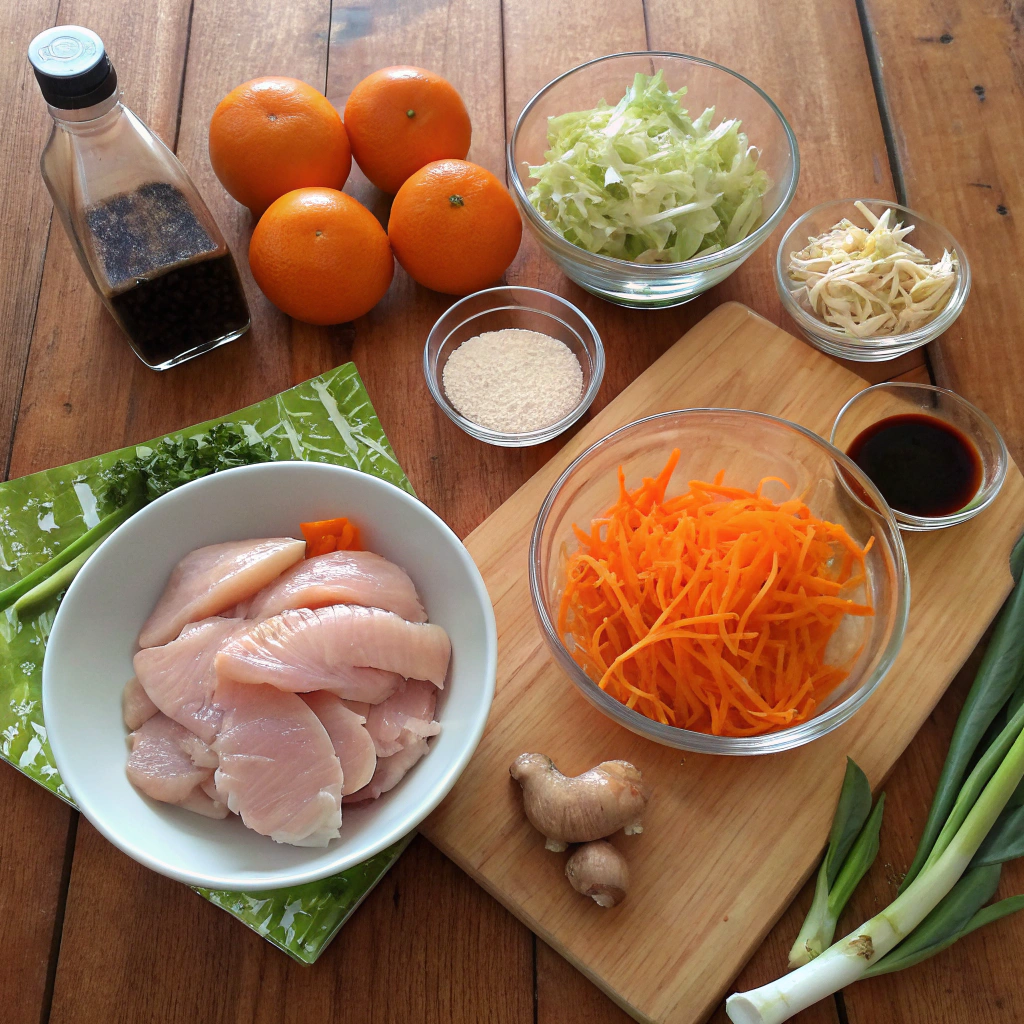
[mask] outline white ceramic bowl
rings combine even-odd
[[[224,471],[182,487],[150,504],[115,531],[87,563],[66,593],[52,628],[43,667],[43,710],[53,754],[66,786],[86,818],[122,851],[153,870],[192,885],[225,890],[267,890],[308,882],[338,873],[381,851],[412,830],[440,803],[463,771],[482,735],[494,693],[497,649],[494,614],[483,580],[465,547],[439,517],[409,494],[368,474],[326,464],[281,461]],[[415,582],[430,620],[449,631],[453,653],[447,681],[436,708],[442,732],[430,741],[430,750],[395,789],[367,805],[344,806],[341,836],[323,850],[281,845],[244,827],[235,815],[218,822],[145,797],[130,784],[125,774],[127,731],[121,719],[121,691],[131,675],[138,631],[155,603],[175,562],[196,547],[235,539],[298,535],[300,522],[346,515],[359,523],[365,545],[405,568]]]

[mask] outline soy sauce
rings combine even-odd
[[[966,506],[979,490],[983,474],[981,458],[976,446],[957,428],[935,417],[916,413],[891,416],[876,422],[858,435],[848,449],[848,454],[876,485],[890,506],[897,511],[920,517],[937,517],[952,514]]]
[[[86,211],[86,222],[91,234],[89,248],[97,259],[101,283],[110,308],[124,328],[136,353],[151,367],[164,368],[241,334],[249,326],[249,311],[235,263],[225,244],[215,239],[177,185],[154,180],[133,190],[106,197]]]

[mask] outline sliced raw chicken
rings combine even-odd
[[[129,736],[131,751],[127,765],[127,774],[130,781],[147,795],[160,801],[181,805],[212,773],[211,762],[216,765],[216,757],[198,737],[164,715],[157,713]]]
[[[214,617],[189,627],[178,639],[159,647],[144,649],[135,655],[133,663],[137,678],[151,700],[163,713],[209,743],[214,740],[220,724],[222,713],[215,700],[216,675],[214,669],[214,658],[220,645],[237,630],[245,628],[240,621]]]
[[[371,737],[378,758],[387,758],[397,753],[417,737],[424,738],[435,735],[440,731],[440,725],[433,720],[437,690],[434,685],[423,680],[410,679],[404,682],[395,693],[382,703],[369,707],[366,716],[366,729]]]
[[[364,551],[337,551],[303,560],[294,565],[237,610],[244,617],[258,621],[294,608],[315,608],[336,604],[350,604],[385,609],[413,622],[425,622],[427,617],[411,579],[403,569],[377,554]]]
[[[410,769],[429,749],[426,739],[420,736],[412,736],[409,743],[392,756],[378,758],[376,768],[369,784],[362,789],[343,798],[343,803],[352,803],[375,799],[395,787]]]
[[[225,819],[229,813],[227,806],[215,796],[211,798],[205,788],[207,784],[212,782],[212,774],[210,780],[194,789],[179,805],[184,808],[206,817],[217,819]]]
[[[145,648],[165,644],[177,637],[186,624],[216,615],[251,597],[304,556],[305,543],[291,538],[271,538],[258,540],[228,542],[196,549],[182,559],[173,569],[166,587],[154,610],[143,626],[139,636],[139,646]]]
[[[211,774],[210,777],[200,784],[199,789],[209,798],[211,802],[218,803],[225,807],[225,817],[228,812],[226,805],[222,803],[216,789],[216,783],[214,774]]]
[[[223,645],[215,660],[218,674],[242,682],[266,682],[283,689],[303,692],[322,688],[331,689],[346,698],[377,703],[389,696],[395,687],[383,695],[356,692],[359,687],[345,683],[353,667],[375,669],[415,679],[426,679],[439,687],[443,686],[450,656],[450,640],[442,627],[426,623],[411,623],[388,611],[351,605],[334,605],[317,609],[292,609],[248,627]]]
[[[302,698],[318,717],[331,739],[342,768],[343,780],[342,796],[353,793],[369,783],[376,767],[377,756],[374,743],[365,727],[365,716],[353,712],[335,694],[322,690],[304,694]]]
[[[216,696],[223,710],[221,730],[213,746],[221,763],[215,774],[217,794],[230,810],[241,815],[244,825],[277,841],[298,846],[323,847],[339,835],[341,812],[342,769],[328,733],[312,710],[298,696],[267,685],[253,685],[220,681]]]
[[[122,705],[123,719],[128,729],[133,731],[158,712],[157,706],[153,703],[137,678],[133,677],[125,686],[122,697]]]
[[[358,698],[361,702],[379,703],[391,695],[403,680],[399,674],[374,668],[340,665],[330,672],[311,672],[300,666],[291,671],[286,665],[275,669],[266,669],[264,663],[250,660],[247,649],[234,644],[225,645],[226,653],[224,658],[216,661],[218,677],[248,683],[268,682],[282,690],[297,693],[327,690],[342,698]]]

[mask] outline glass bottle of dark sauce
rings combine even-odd
[[[41,170],[59,216],[85,272],[142,361],[154,369],[165,369],[239,337],[249,328],[249,312],[234,260],[213,218],[181,163],[151,130],[121,103],[117,77],[98,35],[78,26],[63,26],[43,32],[30,43],[29,58],[55,124],[41,159]]]
[[[981,456],[972,441],[952,424],[933,416],[919,413],[908,413],[883,418],[860,433],[849,446],[848,454],[874,483],[892,509],[925,519],[950,515],[965,507],[978,492],[983,476]]]

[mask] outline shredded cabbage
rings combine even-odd
[[[762,211],[761,198],[769,187],[768,175],[757,167],[759,151],[749,145],[739,120],[726,120],[711,128],[715,113],[713,106],[692,121],[679,102],[687,90],[668,91],[661,70],[652,76],[637,74],[631,87],[614,108],[603,101],[593,109],[548,118],[548,149],[544,165],[528,167],[529,175],[537,180],[527,196],[540,215],[569,242],[594,253],[639,263],[673,263],[719,251],[746,237],[758,224]]]

